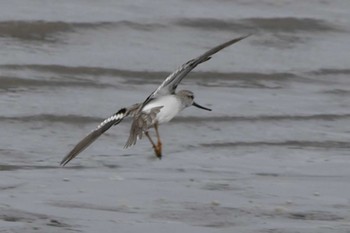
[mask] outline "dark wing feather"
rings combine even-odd
[[[158,96],[170,94],[174,93],[178,85],[186,75],[198,65],[210,59],[212,55],[229,46],[240,41],[241,40],[246,38],[251,35],[247,35],[245,36],[236,38],[219,45],[211,49],[200,56],[187,62],[181,66],[175,71],[167,77],[159,87],[147,98],[143,104],[143,106],[147,104],[150,100]]]
[[[103,126],[94,130],[81,140],[61,161],[60,165],[64,166],[70,161],[74,158],[81,152],[85,149],[90,145],[100,136],[112,126],[116,123],[112,121],[107,123]]]
[[[99,126],[80,141],[62,160],[60,164],[60,165],[64,166],[90,145],[100,136],[106,131],[114,125],[119,124],[124,118],[130,114],[133,114],[137,110],[140,105],[141,104],[136,104],[127,109],[125,108],[120,109],[119,111],[103,121]]]

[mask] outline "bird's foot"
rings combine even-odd
[[[159,160],[160,159],[162,158],[162,144],[158,142],[157,146],[154,147],[155,154]]]

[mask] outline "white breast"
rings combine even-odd
[[[156,107],[163,106],[160,110],[161,111],[157,114],[156,119],[158,123],[162,123],[170,121],[173,118],[182,110],[182,106],[180,101],[176,96],[172,95],[168,95],[166,96],[160,97],[152,101],[145,106],[142,111],[148,113],[152,108]]]

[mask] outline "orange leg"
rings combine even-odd
[[[161,147],[159,150],[159,143],[158,141],[158,145],[156,145],[150,136],[147,130],[145,133],[145,134],[151,143],[155,152],[156,156],[160,159],[161,159]]]
[[[155,152],[156,152],[156,155],[160,160],[162,156],[162,143],[160,137],[160,135],[158,129],[158,123],[155,123],[154,126],[157,138],[157,144]]]
[[[146,131],[145,134],[149,140],[152,145],[154,149],[155,150],[156,150],[156,146],[151,137],[150,136],[148,131]]]

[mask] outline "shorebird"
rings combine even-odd
[[[198,65],[210,59],[212,55],[229,46],[249,36],[249,35],[244,36],[233,39],[221,44],[209,50],[195,59],[190,60],[181,66],[167,77],[160,86],[147,97],[145,101],[133,105],[129,107],[122,108],[114,114],[103,121],[90,133],[77,144],[62,160],[60,164],[64,166],[95,141],[100,136],[111,127],[120,123],[125,118],[129,116],[133,118],[131,127],[129,137],[124,147],[125,148],[135,145],[137,140],[142,138],[143,134],[148,138],[153,147],[156,156],[161,160],[162,154],[162,143],[160,137],[158,126],[160,124],[168,122],[176,116],[179,112],[188,107],[192,106],[209,111],[212,110],[202,106],[194,102],[194,93],[188,90],[183,90],[175,92],[178,85],[186,75]],[[155,143],[149,134],[149,129],[153,127],[157,138],[157,143]]]

